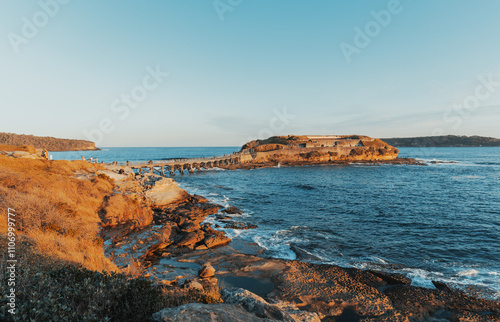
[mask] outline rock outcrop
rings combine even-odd
[[[241,305],[244,309],[258,317],[278,321],[293,321],[297,322],[302,321],[319,322],[320,318],[319,315],[313,312],[302,311],[292,304],[279,301],[276,303],[270,303],[259,296],[247,290],[239,288],[233,288],[229,289],[224,289],[221,291],[222,299],[228,304]]]
[[[215,270],[211,264],[207,263],[198,271],[198,276],[202,278],[206,278],[213,277],[215,274]]]
[[[174,308],[168,308],[154,314],[152,319],[155,321],[225,321],[231,322],[236,321],[279,321],[302,322],[319,322],[320,319],[317,313],[302,311],[292,304],[283,302],[269,303],[261,297],[244,289],[238,288],[224,289],[221,293],[225,304],[200,304],[196,303],[184,305]]]
[[[160,207],[176,202],[184,200],[189,196],[187,192],[183,189],[179,188],[177,184],[173,179],[149,174],[144,174],[139,177],[138,180],[142,186],[146,189],[144,193],[145,197],[149,199],[153,207]]]
[[[269,138],[265,140],[258,140],[252,141],[244,145],[241,150],[241,164],[250,163],[294,164],[309,164],[335,162],[372,161],[384,161],[393,160],[397,158],[399,151],[381,140],[365,136],[354,135],[348,136],[278,136]]]
[[[259,322],[268,321],[270,320],[260,318],[248,312],[239,305],[219,304],[209,304],[192,303],[173,308],[168,308],[154,314],[153,319],[154,321],[163,322],[205,322],[209,321],[226,322],[242,321],[251,322]]]

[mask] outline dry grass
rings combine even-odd
[[[0,151],[19,151],[28,152],[32,154],[34,154],[36,153],[36,149],[32,146],[26,145],[14,145],[4,144],[0,144]]]
[[[17,243],[17,257],[16,286],[16,316],[7,312],[7,296],[0,297],[0,321],[149,321],[153,313],[165,308],[193,302],[212,303],[220,299],[201,293],[189,293],[169,292],[165,287],[159,286],[144,278],[132,278],[124,274],[95,272],[39,252],[36,238],[28,238],[19,236]],[[0,254],[0,293],[4,295],[9,294],[10,290],[6,281],[10,277],[8,272],[3,250]],[[7,250],[7,239],[0,235],[0,249]]]
[[[14,208],[17,215],[16,227],[20,232],[33,239],[42,253],[71,262],[79,264],[88,269],[100,271],[104,270],[111,271],[117,270],[116,266],[103,255],[102,242],[99,237],[99,226],[100,220],[98,212],[106,195],[112,193],[113,187],[113,182],[104,176],[91,175],[99,167],[82,161],[55,161],[24,159],[16,159],[0,155],[0,209]],[[75,171],[88,174],[92,179],[80,180],[73,177]],[[6,232],[6,222],[0,221],[0,228],[2,232]]]

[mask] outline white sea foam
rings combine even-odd
[[[457,273],[457,276],[468,276],[472,277],[477,276],[479,272],[475,269],[466,269],[468,270],[464,270]]]

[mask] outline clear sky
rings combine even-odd
[[[238,146],[251,139],[273,135],[302,134],[362,134],[378,137],[425,136],[440,134],[500,136],[500,0],[396,1],[242,0],[198,1],[191,0],[107,1],[88,0],[84,1],[53,0],[27,1],[4,0],[0,2],[0,131],[80,139],[93,138],[101,146]]]

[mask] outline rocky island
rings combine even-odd
[[[330,163],[339,163],[363,161],[371,162],[382,161],[392,161],[397,160],[399,150],[379,139],[358,135],[318,135],[298,136],[291,135],[287,136],[276,136],[263,140],[258,140],[252,141],[244,145],[240,152],[242,164],[248,163],[261,164],[267,163],[287,165],[309,163],[309,164]]]
[[[77,161],[50,161],[34,155],[29,159],[24,155],[0,154],[0,205],[19,214],[16,225],[18,260],[21,269],[17,282],[17,307],[20,319],[51,320],[96,320],[129,321],[147,320],[168,321],[431,321],[500,321],[500,302],[482,299],[437,281],[433,289],[412,286],[410,278],[382,270],[363,270],[309,262],[308,255],[295,248],[297,260],[290,261],[266,257],[257,245],[229,238],[218,227],[208,224],[206,218],[215,217],[237,229],[251,229],[256,227],[238,222],[239,209],[215,204],[203,196],[191,195],[179,187],[173,179],[154,173],[138,173],[131,169]],[[354,160],[396,160],[397,150],[376,139],[348,138],[275,137],[268,140],[249,142],[241,151],[255,162],[307,162],[309,153],[317,151],[315,162]],[[5,257],[8,243],[6,221],[2,221],[0,242]],[[2,297],[0,319],[13,318],[7,311],[8,299]],[[6,273],[2,273],[1,291],[7,295]],[[5,260],[1,261],[1,270],[6,272]]]

